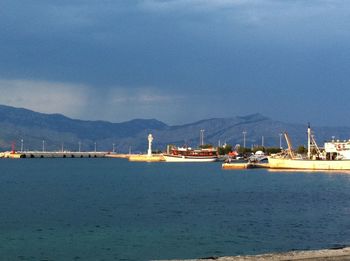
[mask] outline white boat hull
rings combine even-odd
[[[217,161],[218,158],[216,157],[208,157],[202,156],[204,157],[198,156],[190,156],[172,155],[164,155],[164,158],[166,162],[213,162]]]
[[[270,157],[268,158],[269,164],[269,168],[274,169],[293,169],[314,170],[350,170],[350,160],[314,160],[296,159],[276,158]]]

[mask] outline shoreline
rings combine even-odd
[[[350,260],[350,247],[344,247],[340,248],[331,249],[311,250],[302,250],[285,252],[277,253],[270,253],[264,254],[239,256],[211,257],[206,257],[195,259],[176,259],[170,261],[206,261],[210,260],[223,261],[275,261],[298,260],[313,260],[317,261],[334,260]]]

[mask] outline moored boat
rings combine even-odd
[[[269,165],[268,163],[269,168],[276,169],[293,169],[316,170],[350,170],[350,160],[329,160],[317,159],[319,160],[313,159],[297,159],[269,157]]]
[[[269,157],[268,156],[269,168],[274,169],[292,169],[315,170],[350,170],[350,142],[340,142],[338,141],[326,142],[324,147],[324,151],[321,152],[314,138],[311,134],[311,129],[309,125],[308,130],[308,150],[307,157],[304,157],[296,155],[295,154],[292,149],[291,143],[286,132],[285,137],[288,145],[288,149],[286,153],[277,154]]]
[[[213,162],[218,160],[218,156],[217,151],[215,148],[209,148],[193,149],[189,147],[172,147],[169,152],[163,155],[166,162]]]

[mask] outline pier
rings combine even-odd
[[[261,163],[243,162],[233,162],[229,163],[223,163],[222,166],[223,169],[232,169],[230,170],[239,169],[237,170],[242,169],[261,168],[269,168],[269,164],[267,163]]]
[[[153,162],[164,161],[163,155],[161,154],[152,155],[150,156],[146,154],[120,154],[108,152],[95,151],[91,152],[87,152],[57,151],[23,151],[13,152],[7,151],[9,152],[0,152],[0,158],[14,158],[18,159],[19,158],[117,158],[128,159],[131,161],[136,161]]]
[[[152,155],[150,156],[146,154],[143,154],[139,155],[131,155],[128,159],[130,160],[128,161],[148,162],[156,162],[165,161],[165,160],[162,154],[158,155]]]
[[[22,151],[24,152],[8,153],[4,153],[3,157],[6,158],[101,158],[108,154],[108,152],[85,152],[57,151],[47,151],[43,152],[37,151]]]

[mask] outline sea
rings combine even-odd
[[[221,170],[221,163],[155,163],[129,162],[124,159],[4,159],[0,160],[0,260],[146,260],[187,259],[239,255],[247,255],[295,250],[334,248],[350,245],[350,173],[340,172],[292,172],[270,171],[266,169],[232,170]]]

